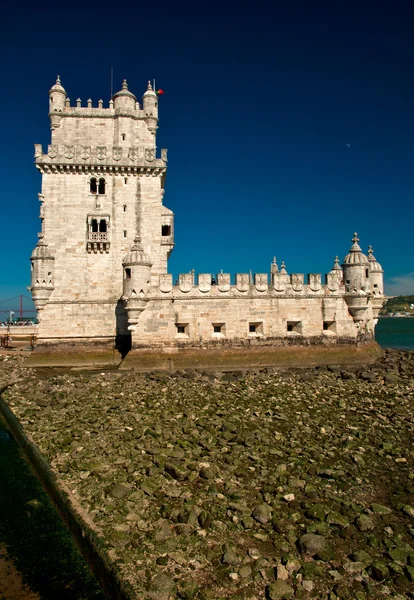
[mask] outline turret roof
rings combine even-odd
[[[381,264],[377,262],[376,258],[373,254],[373,250],[371,244],[368,249],[368,258],[370,269],[370,271],[375,272],[383,272],[383,270]]]
[[[358,234],[354,232],[354,236],[352,239],[353,245],[351,246],[349,254],[347,254],[344,260],[344,265],[368,265],[368,258],[363,253],[358,243],[359,241]]]
[[[147,266],[153,266],[150,257],[145,253],[143,248],[141,244],[141,236],[135,236],[134,243],[130,251],[124,258],[122,262],[123,266],[126,266],[135,264]]]
[[[53,92],[60,92],[64,94],[66,97],[66,92],[62,85],[61,84],[60,77],[58,74],[56,82],[51,88],[49,91],[49,94]]]
[[[123,79],[122,89],[113,95],[113,99],[118,98],[116,97],[126,96],[132,98],[133,98],[135,102],[137,99],[135,95],[131,92],[129,91],[128,86],[126,79]]]

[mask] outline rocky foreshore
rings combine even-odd
[[[384,358],[369,367],[323,367],[303,370],[220,373],[196,371],[140,374],[127,372],[85,373],[48,373],[24,369],[22,356],[0,356],[0,384],[19,380],[2,395],[26,431],[106,539],[109,554],[139,598],[159,600],[282,599],[294,598],[343,599],[414,598],[414,484],[413,457],[414,352],[386,351]]]

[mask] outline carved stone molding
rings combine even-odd
[[[249,274],[241,273],[237,273],[236,276],[236,287],[238,291],[243,292],[247,292],[249,289],[250,282],[250,278]]]
[[[201,292],[205,293],[210,291],[211,289],[211,274],[199,274],[198,279],[198,287]]]

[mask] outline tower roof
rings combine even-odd
[[[359,241],[358,234],[354,232],[354,236],[352,239],[353,245],[351,246],[349,254],[347,254],[344,260],[344,265],[368,265],[368,258],[363,253],[358,243]]]
[[[148,81],[147,89],[143,96],[143,98],[150,96],[154,96],[157,97],[157,95],[155,91],[152,86],[150,81]]]
[[[56,82],[51,88],[49,91],[49,94],[53,92],[58,92],[63,93],[66,97],[66,92],[62,85],[61,84],[60,77],[58,74],[56,81]]]
[[[128,86],[126,79],[123,80],[123,81],[121,90],[116,93],[113,95],[113,99],[123,96],[125,96],[131,98],[136,102],[136,97],[133,93],[129,91]]]
[[[370,271],[375,272],[383,272],[382,266],[377,261],[374,255],[373,254],[373,250],[371,244],[368,248],[368,259],[369,263]]]
[[[335,271],[342,270],[340,265],[339,264],[339,258],[340,257],[336,256],[334,262],[334,264],[332,268],[332,271]]]
[[[135,236],[134,243],[129,253],[125,255],[125,256],[122,262],[123,266],[134,265],[134,264],[148,266],[153,266],[150,257],[145,253],[143,248],[141,244],[141,236]]]

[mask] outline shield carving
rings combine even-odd
[[[107,150],[106,146],[98,146],[96,150],[97,150],[96,153],[98,160],[102,160],[106,159],[107,151]]]
[[[199,274],[198,279],[198,286],[200,291],[204,293],[209,292],[211,289],[211,274]]]
[[[242,274],[238,273],[236,275],[236,287],[238,291],[243,292],[247,292],[249,289],[250,282],[250,278],[249,274],[243,273]]]
[[[275,291],[280,292],[284,292],[286,288],[286,283],[285,283],[283,275],[279,273],[278,273],[274,275],[273,288],[274,286]]]
[[[151,162],[155,160],[155,150],[150,148],[146,148],[145,151],[145,159],[146,161]]]
[[[220,292],[226,292],[230,290],[230,274],[226,273],[219,273],[218,276],[218,288]]]
[[[75,146],[73,145],[65,145],[64,148],[64,155],[66,159],[71,159],[74,157],[75,151]]]
[[[113,154],[113,159],[117,161],[121,159],[122,157],[122,148],[120,147],[113,147],[113,151],[112,156]]]
[[[83,146],[82,144],[81,148],[80,155],[83,160],[85,160],[89,158],[91,154],[91,146]]]
[[[303,274],[292,274],[291,279],[292,283],[292,287],[295,292],[301,292],[303,289]]]
[[[58,154],[58,145],[49,145],[48,148],[48,156],[52,159],[56,158]]]
[[[267,273],[258,273],[260,274],[255,274],[255,287],[257,291],[263,292],[267,290],[268,288],[268,280]]]
[[[183,274],[179,274],[179,288],[181,292],[187,293],[191,291],[193,286],[192,281],[192,274],[190,273],[187,273]]]
[[[337,277],[336,274],[331,273],[327,273],[327,285],[330,291],[337,291],[339,288],[339,282]]]
[[[134,161],[138,159],[138,150],[135,148],[129,148],[128,157],[130,160]]]
[[[172,289],[172,274],[161,274],[160,277],[160,281],[159,288],[161,292],[166,293],[170,292]]]
[[[320,274],[309,274],[309,286],[311,290],[315,292],[320,291],[321,287],[321,278]]]

